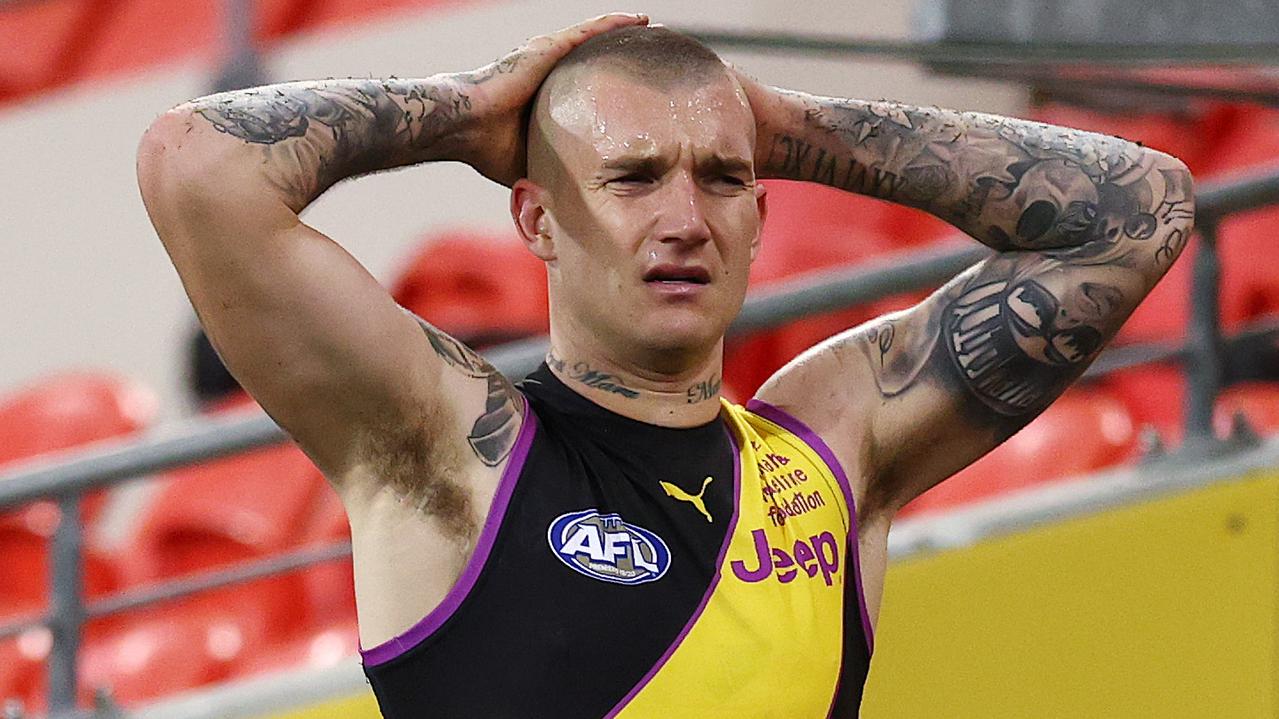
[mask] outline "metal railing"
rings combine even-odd
[[[62,515],[52,538],[52,600],[46,614],[0,625],[0,641],[41,625],[49,628],[53,640],[49,658],[49,708],[54,716],[74,716],[77,684],[76,662],[85,621],[219,587],[287,572],[349,556],[350,544],[343,542],[298,551],[132,590],[86,603],[82,583],[83,538],[79,519],[82,493],[165,470],[285,441],[287,437],[267,416],[256,410],[214,419],[199,419],[172,428],[163,436],[102,443],[92,448],[35,461],[0,478],[0,510],[47,497],[57,500]],[[1104,367],[1113,353],[1105,353],[1099,361],[1105,371],[1116,371],[1151,361],[1180,359],[1188,375],[1185,452],[1200,453],[1213,446],[1212,411],[1222,383],[1223,340],[1217,311],[1220,265],[1216,249],[1216,230],[1225,215],[1279,202],[1279,167],[1268,172],[1203,186],[1197,196],[1200,245],[1193,270],[1191,327],[1184,347],[1154,346],[1122,349],[1127,356]],[[729,333],[735,335],[773,327],[808,315],[857,305],[891,295],[933,288],[986,255],[989,251],[971,244],[888,256],[858,268],[809,274],[775,289],[751,295]],[[546,350],[545,338],[503,346],[485,354],[495,366],[510,376],[524,376],[540,362]],[[1250,328],[1251,337],[1261,333],[1279,337],[1278,326]]]

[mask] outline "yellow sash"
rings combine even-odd
[[[826,718],[838,681],[843,640],[845,581],[855,566],[848,539],[853,526],[846,484],[813,445],[766,416],[784,423],[788,418],[766,405],[752,405],[754,412],[724,401],[724,412],[738,449],[736,515],[732,518],[731,539],[703,605],[663,660],[610,715],[625,719],[739,717]]]

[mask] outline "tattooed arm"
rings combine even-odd
[[[766,89],[747,81],[759,128],[757,159],[762,175],[814,181],[925,210],[952,223],[999,253],[960,275],[920,305],[831,338],[785,369],[761,391],[842,436],[836,439],[864,470],[862,494],[869,508],[889,513],[986,452],[1030,421],[1076,379],[1177,257],[1191,232],[1194,210],[1191,177],[1181,161],[1117,138],[1010,118],[890,103],[832,99]]]
[[[336,482],[349,475],[389,474],[368,467],[382,457],[401,455],[411,446],[432,454],[456,445],[463,458],[434,464],[456,474],[470,466],[495,466],[505,457],[514,439],[512,419],[520,408],[509,385],[492,367],[447,335],[401,311],[375,279],[335,242],[299,221],[300,211],[336,181],[366,173],[435,160],[463,160],[493,180],[510,184],[524,174],[524,110],[539,85],[560,56],[593,35],[640,19],[612,14],[531,41],[504,58],[477,71],[417,80],[335,80],[281,84],[201,98],[169,111],[150,126],[138,151],[139,183],[148,212],[216,349],[242,384]]]

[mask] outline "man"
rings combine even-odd
[[[386,716],[545,717],[852,717],[859,707],[885,568],[887,533],[894,511],[1024,426],[1080,374],[1185,245],[1194,215],[1190,176],[1179,160],[1115,138],[981,114],[827,98],[766,87],[731,70],[707,49],[640,16],[609,15],[539,38],[480,71],[415,80],[346,80],[286,84],[202,98],[161,116],[142,140],[138,172],[146,205],[212,341],[242,383],[325,471],[351,517],[361,638],[366,670]],[[335,182],[362,173],[439,159],[462,161],[512,189],[511,212],[524,243],[548,268],[552,348],[546,364],[517,388],[462,344],[405,312],[336,244],[299,221],[297,213]],[[779,371],[745,408],[719,402],[722,336],[742,303],[766,205],[762,177],[818,182],[931,211],[997,251],[916,307],[833,337]]]

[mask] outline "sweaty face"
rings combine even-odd
[[[741,307],[760,229],[760,210],[753,170],[754,119],[738,86],[727,74],[706,84],[659,89],[608,71],[582,71],[571,86],[550,93],[533,127],[546,141],[542,152],[530,152],[530,176],[548,191],[547,216],[554,239],[554,259],[549,263],[552,318],[558,332],[572,333],[574,342],[600,343],[623,357],[694,355],[712,350]]]

